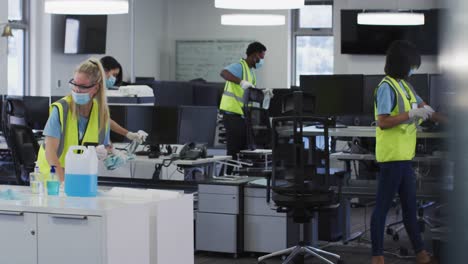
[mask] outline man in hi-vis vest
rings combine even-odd
[[[243,106],[244,108],[244,91],[251,87],[255,88],[256,84],[256,76],[253,68],[258,69],[263,65],[266,49],[264,45],[258,42],[254,42],[248,45],[246,53],[247,57],[224,68],[220,74],[222,78],[226,80],[224,91],[219,108],[223,116],[224,125],[226,129],[227,145],[227,154],[236,159],[238,153],[242,150],[247,148],[247,132],[244,117]],[[233,168],[228,166],[227,174],[231,174]]]

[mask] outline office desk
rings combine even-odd
[[[207,158],[192,160],[184,160],[176,159],[172,160],[170,156],[162,156],[155,159],[151,159],[146,156],[135,156],[135,159],[129,161],[124,165],[114,170],[107,170],[102,162],[99,162],[99,170],[98,175],[101,177],[146,179],[153,179],[153,175],[157,166],[162,167],[163,172],[160,179],[167,180],[165,179],[174,180],[184,180],[183,175],[180,179],[180,175],[172,177],[164,177],[164,175],[174,175],[177,171],[177,167],[186,167],[207,166],[209,170],[208,175],[211,179],[216,173],[215,166],[217,162],[231,159],[231,156],[220,155],[222,156],[215,156]],[[124,149],[129,145],[124,143],[117,143],[113,146],[118,149]],[[139,146],[138,150],[142,150],[144,146]]]
[[[351,126],[344,128],[329,128],[329,136],[336,137],[360,137],[375,138],[376,127],[366,126]],[[303,136],[318,136],[323,135],[323,129],[312,126],[304,127],[303,132]],[[447,136],[447,134],[442,132],[422,132],[418,131],[417,136],[419,138],[443,138]]]

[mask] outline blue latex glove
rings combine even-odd
[[[113,170],[117,168],[122,166],[127,163],[127,161],[134,159],[134,154],[128,154],[131,152],[127,151],[119,151],[114,149],[113,152],[104,159],[104,163],[107,169],[109,170]]]
[[[104,163],[107,169],[109,170],[113,170],[125,164],[125,161],[121,156],[112,154],[106,158],[104,159]]]

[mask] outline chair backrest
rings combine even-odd
[[[278,207],[285,208],[289,211],[296,222],[307,222],[312,215],[312,212],[317,210],[335,205],[339,205],[335,191],[331,184],[330,173],[329,148],[329,141],[328,130],[331,120],[327,118],[308,117],[297,115],[295,116],[289,116],[273,118],[272,126],[273,134],[272,147],[273,153],[272,176],[271,180],[272,198]],[[309,124],[316,124],[323,125],[323,137],[312,137],[305,141],[303,135],[303,127]]]
[[[4,125],[8,127],[13,124],[22,125],[27,125],[26,112],[26,108],[24,104],[23,100],[22,100],[18,98],[7,98],[3,104],[2,115],[2,120],[4,123]]]
[[[27,126],[22,125],[12,124],[9,129],[10,137],[9,135],[8,145],[12,152],[13,160],[15,164],[15,168],[17,179],[19,184],[27,182],[29,178],[29,173],[33,171],[39,148],[39,145],[35,137],[31,128]]]

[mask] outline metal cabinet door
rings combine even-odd
[[[196,250],[231,253],[237,253],[237,215],[224,214],[206,213],[198,212],[196,220]]]
[[[38,214],[38,264],[81,264],[85,263],[90,264],[99,264],[104,263],[103,250],[103,221],[101,217],[71,215]]]
[[[5,211],[0,211],[0,263],[31,264],[37,263],[37,242],[36,219],[36,213],[28,213]]]

